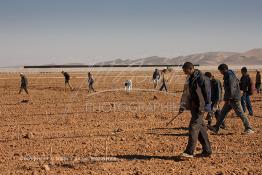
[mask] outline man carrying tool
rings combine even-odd
[[[23,89],[27,94],[29,94],[28,91],[28,82],[27,77],[23,74],[25,73],[20,73],[21,83],[19,94],[22,92]]]
[[[180,156],[182,158],[193,158],[196,145],[198,139],[202,146],[203,152],[198,156],[207,157],[211,156],[212,152],[206,128],[204,123],[203,118],[204,111],[211,112],[211,102],[210,81],[203,75],[201,71],[194,69],[194,65],[189,62],[185,62],[182,68],[184,72],[188,77],[186,81],[182,97],[181,99],[179,113],[183,113],[188,108],[191,112],[192,117],[189,126],[189,136],[188,143],[186,149]]]
[[[218,134],[220,127],[224,121],[229,111],[230,112],[233,108],[235,112],[241,119],[245,128],[244,133],[245,134],[249,134],[254,133],[254,132],[247,118],[244,113],[240,102],[241,98],[241,94],[239,85],[239,81],[237,77],[233,71],[228,69],[228,66],[225,64],[221,64],[217,67],[220,72],[224,77],[224,100],[225,102],[223,107],[221,111],[221,115],[220,115],[219,119],[215,125],[209,128],[213,133]]]
[[[217,120],[220,114],[220,112],[219,105],[222,99],[222,85],[220,81],[220,80],[214,78],[214,76],[210,73],[212,72],[206,72],[205,75],[206,76],[210,79],[211,91],[211,103],[212,101],[211,108],[211,112],[208,113],[207,118],[208,122],[208,126],[211,126],[212,120],[214,115]],[[222,128],[225,128],[225,124],[223,122]]]
[[[64,75],[65,81],[65,86],[64,90],[66,91],[66,86],[68,85],[70,88],[72,92],[73,88],[70,83],[70,75],[66,72],[62,71],[61,73]]]

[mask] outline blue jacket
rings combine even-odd
[[[241,90],[246,93],[250,95],[254,94],[253,93],[252,91],[253,89],[252,90],[253,83],[249,75],[243,75],[240,80],[240,90]]]

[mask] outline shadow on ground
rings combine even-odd
[[[184,161],[178,156],[158,156],[142,155],[116,155],[118,156],[113,156],[119,159],[123,159],[132,161],[133,160],[146,160],[155,159],[168,160],[172,160],[177,162],[182,161]]]

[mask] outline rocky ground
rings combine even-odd
[[[233,113],[229,114],[227,120],[228,129],[217,135],[212,135],[209,131],[209,135],[214,154],[209,158],[195,158],[191,160],[180,160],[178,156],[184,149],[187,143],[188,124],[190,119],[190,113],[186,112],[177,118],[170,126],[166,127],[166,123],[177,113],[177,109],[185,77],[181,71],[170,72],[171,78],[168,93],[161,92],[153,90],[151,80],[151,72],[94,72],[96,93],[88,93],[85,73],[72,73],[72,84],[76,90],[64,92],[62,74],[52,73],[34,73],[28,74],[30,86],[30,97],[25,94],[19,95],[19,75],[4,73],[0,74],[0,95],[1,99],[0,106],[0,133],[0,166],[1,174],[142,174],[262,174],[262,95],[254,94],[252,98],[255,113],[254,117],[248,117],[255,130],[255,134],[249,135],[242,135],[244,129],[241,120]],[[133,90],[129,95],[122,90],[125,79],[133,79]],[[196,154],[200,152],[202,147],[198,144]],[[213,73],[221,79],[217,71]],[[250,73],[254,80],[255,72]]]

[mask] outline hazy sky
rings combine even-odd
[[[262,47],[262,0],[0,0],[0,67],[16,65],[58,63],[56,64],[71,63],[82,63],[91,64],[96,62],[120,58],[138,58],[156,55],[161,56],[171,57],[201,52],[216,51],[244,51],[254,48]]]

